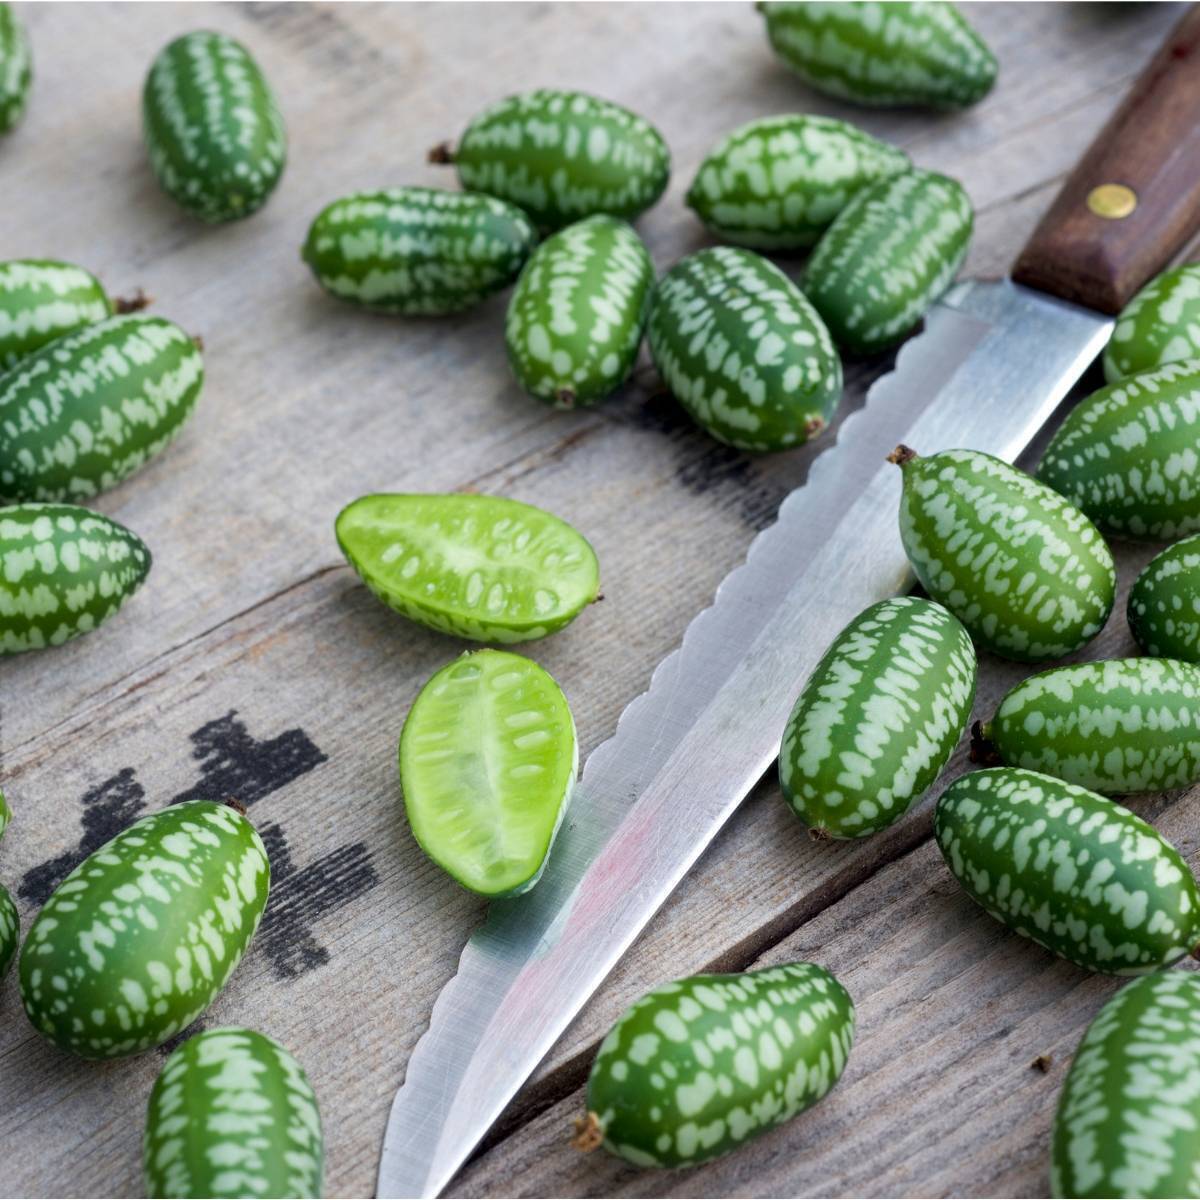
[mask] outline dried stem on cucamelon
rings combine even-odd
[[[427,155],[427,162],[434,164],[450,164],[454,162],[454,153],[452,145],[448,142],[442,142],[430,149]]]
[[[589,1110],[584,1117],[575,1119],[574,1125],[575,1133],[570,1143],[572,1147],[584,1153],[590,1153],[602,1145],[604,1137],[602,1126],[596,1113]]]
[[[903,466],[910,461],[918,457],[917,453],[909,447],[903,444],[899,444],[892,453],[887,456],[887,461],[899,466]]]
[[[112,302],[113,312],[118,315],[123,315],[140,311],[152,304],[152,298],[146,295],[143,289],[139,288],[132,296],[114,298]]]

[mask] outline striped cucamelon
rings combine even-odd
[[[477,641],[513,643],[542,638],[565,627],[599,595],[599,565],[590,544],[572,526],[542,509],[506,498],[473,494],[376,494],[363,496],[343,509],[336,521],[336,535],[343,554],[368,587],[385,605],[425,627]]]
[[[262,1034],[241,1027],[207,1030],[187,1040],[169,1055],[150,1093],[143,1142],[144,1195],[165,1200],[191,1200],[195,1198],[294,1197],[319,1198],[322,1194],[324,1152],[322,1128],[316,1097],[301,1065],[281,1044]]]
[[[1200,945],[1200,892],[1184,858],[1154,828],[1127,809],[1091,791],[1044,774],[1017,768],[1000,767],[971,773],[954,782],[939,799],[934,816],[934,836],[949,869],[961,885],[991,916],[1047,949],[1088,970],[1118,975],[1144,974],[1173,964]]]
[[[910,332],[953,280],[966,255],[973,228],[973,211],[969,198],[958,182],[933,172],[917,170],[879,180],[859,191],[838,214],[817,244],[804,272],[804,290],[838,344],[855,355],[873,354],[890,346]]]
[[[809,113],[761,118],[733,130],[712,149],[700,167],[685,200],[714,235],[724,241],[760,250],[784,252],[810,248],[852,197],[876,180],[909,171],[911,163],[902,151],[876,139],[848,122]]]
[[[1133,539],[1166,540],[1200,531],[1200,361],[1173,362],[1102,388],[1085,398],[1070,412],[1050,442],[1037,472],[1037,477],[1073,501],[1105,532]]]
[[[248,216],[264,204],[278,182],[285,166],[287,143],[284,122],[268,82],[247,49],[227,34],[198,30],[175,39],[158,54],[148,74],[143,93],[143,131],[151,166],[162,188],[189,213],[207,222],[224,222]]]
[[[0,508],[0,656],[57,645],[93,630],[116,613],[143,583],[152,565],[150,551],[137,535],[108,517],[74,505],[27,503]]]
[[[518,382],[533,397],[560,409],[592,404],[610,394],[627,378],[637,356],[653,293],[654,267],[637,233],[623,220],[600,214],[565,227],[538,246],[522,272],[508,307],[505,331],[509,362]]]
[[[1200,1121],[1196,1120],[1200,1090],[1200,975],[1182,970],[1153,974],[1125,984],[1103,1007],[1090,1024],[1077,1049],[1059,1097],[1051,1148],[1051,1194],[1057,1198],[1126,1198],[1144,1200],[1200,1196]]]
[[[808,1109],[828,1093],[842,1074],[854,1040],[855,1014],[852,998],[830,971],[802,961],[740,974],[694,976],[658,987],[630,1006],[603,1041],[592,1066],[587,1091],[588,1113],[575,1144],[584,1150],[599,1145],[635,1165],[646,1167],[686,1167],[714,1159]]]
[[[779,57],[812,87],[836,98],[868,106],[920,106],[942,109],[962,108],[978,102],[990,91],[999,68],[994,55],[953,5],[942,0],[917,0],[913,2],[802,2],[768,2],[757,5],[765,16],[769,40]]]
[[[660,134],[647,120],[616,104],[576,91],[540,89],[508,97],[482,111],[470,122],[455,149],[443,145],[430,152],[431,162],[453,163],[463,188],[495,195],[524,209],[539,228],[553,229],[599,212],[631,221],[657,201],[668,184],[670,153]]]
[[[55,890],[29,929],[19,960],[20,991],[27,1015],[39,1033],[65,1050],[87,1058],[110,1058],[141,1052],[162,1044],[196,1020],[215,999],[253,938],[267,901],[270,872],[265,848],[250,821],[229,805],[200,800],[177,804],[139,819],[83,861]]]
[[[8,3],[0,3],[0,134],[7,132],[17,123],[25,109],[32,81],[32,62],[29,41],[23,26]]]
[[[64,336],[26,358],[0,378],[0,497],[12,500],[74,500],[90,498],[122,481],[164,448],[178,434],[200,395],[204,374],[201,354],[191,336],[163,317],[116,315]]]
[[[801,445],[827,428],[842,394],[842,367],[826,327],[803,294],[780,269],[750,250],[717,246],[688,256],[675,265],[659,282],[648,325],[649,344],[656,366],[669,389],[697,423],[717,439],[744,451],[776,451]]]
[[[2,838],[12,818],[12,814],[11,809],[3,792],[0,792],[0,838]]]
[[[943,606],[916,597],[899,597],[870,606],[840,632],[804,686],[785,728],[779,762],[780,781],[785,799],[814,834],[843,838],[867,835],[891,825],[932,785],[948,760],[969,720],[975,691],[976,655],[966,630]]]
[[[334,296],[375,311],[407,315],[444,315],[468,309],[514,281],[537,239],[532,225],[521,209],[495,197],[414,186],[351,194],[326,206],[312,223],[301,254],[320,284]]]
[[[1189,263],[1162,273],[1140,290],[1121,312],[1103,356],[1103,366],[1106,379],[1111,384],[1139,372],[1156,368],[1170,362],[1200,360],[1200,263]]]
[[[4,979],[15,957],[19,942],[20,930],[19,914],[14,901],[5,887],[0,884],[0,980]]]
[[[1001,460],[974,450],[948,450],[923,458],[902,445],[890,457],[904,472],[899,522],[903,547],[923,588],[958,617],[982,648],[1012,660],[1034,662],[1064,656],[1085,644],[1102,629],[1114,602],[1116,583],[1114,560],[1101,535],[1079,510],[1048,487]]]
[[[1127,619],[1135,640],[1146,654],[1200,664],[1200,533],[1170,546],[1151,561],[1138,576],[1129,594],[1127,606]]]
[[[1097,792],[1117,794],[1184,788],[1200,781],[1200,667],[1167,659],[1130,658],[1080,663],[1055,668],[1025,679],[1005,694],[992,719],[979,728],[975,755],[1009,765],[1040,771]]]

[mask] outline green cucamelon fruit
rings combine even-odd
[[[688,256],[675,265],[659,282],[648,324],[649,343],[655,364],[669,389],[697,423],[715,438],[744,451],[776,451],[801,445],[824,430],[836,410],[842,391],[842,367],[827,329],[805,296],[780,269],[750,250],[716,246]]]
[[[540,89],[507,97],[478,114],[468,125],[455,149],[443,145],[430,152],[431,162],[453,163],[463,188],[495,195],[521,207],[540,229],[554,229],[599,212],[631,221],[657,201],[666,187],[670,169],[669,151],[659,132],[645,119],[618,105],[577,91]]]
[[[842,100],[877,107],[917,106],[955,110],[975,104],[991,90],[999,65],[987,46],[953,5],[942,0],[917,0],[913,2],[802,2],[768,2],[757,5],[765,16],[769,40],[779,57],[814,89]]]
[[[336,520],[336,535],[343,554],[368,587],[385,605],[426,627],[472,640],[511,643],[540,639],[563,628],[598,597],[599,565],[589,542],[566,522],[539,508],[510,499],[476,494],[378,494],[361,497],[343,509]]]
[[[935,807],[934,834],[946,864],[959,883],[989,914],[1023,936],[1085,969],[1115,975],[1143,974],[1173,965],[1200,945],[1200,892],[1184,858],[1150,825],[1121,805],[1083,788],[1028,769],[1001,767],[970,773],[949,786]]]
[[[803,289],[838,344],[855,355],[872,355],[890,346],[912,331],[932,304],[952,282],[968,250],[974,220],[971,202],[958,182],[930,171],[916,170],[879,180],[859,191],[837,215],[816,246],[805,270]]]
[[[259,924],[268,896],[270,872],[266,851],[251,822],[229,805],[199,800],[176,804],[139,819],[83,861],[56,889],[32,924],[19,957],[20,990],[26,1013],[37,1031],[64,1050],[88,1058],[113,1058],[157,1047],[190,1025],[210,1006],[241,959]]]
[[[598,214],[564,228],[539,245],[524,268],[508,306],[505,333],[509,362],[519,383],[533,397],[561,409],[592,404],[613,392],[627,377],[637,357],[653,293],[654,267],[639,237],[625,221]]]
[[[14,901],[5,887],[0,884],[0,980],[4,979],[15,957],[19,942],[20,930],[19,914]]]
[[[1102,388],[1083,400],[1070,412],[1050,442],[1037,471],[1037,477],[1074,502],[1105,532],[1132,539],[1167,540],[1200,531],[1200,361],[1169,363]]]
[[[1200,263],[1189,263],[1162,273],[1141,289],[1121,311],[1103,355],[1103,368],[1106,379],[1111,385],[1137,372],[1154,369],[1170,362],[1200,360]]]
[[[424,685],[407,717],[400,740],[399,765],[405,809],[414,837],[428,856],[465,888],[490,897],[516,896],[530,890],[540,878],[570,801],[579,762],[575,726],[566,698],[552,677],[533,661],[509,652],[486,649],[465,654],[438,672]]]
[[[1200,1073],[1200,978],[1194,972],[1170,971],[1146,976],[1126,984],[1107,1002],[1092,1021],[1078,1047],[1060,1093],[1051,1146],[1051,1194],[1057,1198],[1128,1198],[1136,1200],[1200,1195],[1200,1124],[1195,1117]]]
[[[740,974],[695,976],[657,987],[630,1007],[603,1040],[592,1067],[587,1089],[588,1118],[581,1123],[576,1145],[585,1150],[600,1144],[617,1156],[642,1167],[686,1167],[714,1159],[805,1111],[826,1095],[842,1075],[854,1039],[855,1013],[851,997],[830,971],[803,961]]]
[[[32,60],[28,36],[9,3],[0,3],[0,134],[8,132],[19,120],[25,110],[32,81]]]
[[[1116,580],[1113,556],[1097,530],[1075,506],[1037,480],[993,456],[971,450],[948,450],[923,458],[902,445],[890,457],[904,471],[899,521],[902,544],[916,575],[927,592],[957,615],[980,646],[1007,659],[1032,662],[1061,657],[1083,646],[1102,629],[1114,603]]]
[[[1107,795],[1185,788],[1200,781],[1200,667],[1153,657],[1073,663],[1026,678],[1005,694],[992,719],[977,730],[976,756],[1041,772]]]
[[[804,686],[786,725],[778,765],[784,798],[814,834],[839,838],[864,836],[892,825],[937,780],[970,719],[976,680],[976,657],[968,633],[943,606],[916,597],[899,597],[870,606],[840,632]]]
[[[414,186],[355,193],[330,203],[313,221],[301,254],[322,287],[339,298],[375,311],[405,315],[445,315],[468,309],[513,282],[536,242],[536,232],[526,215],[513,205],[490,196]]]
[[[0,656],[55,646],[91,631],[115,614],[143,583],[151,567],[151,552],[136,534],[107,517],[75,505],[28,503],[0,508]]]
[[[12,813],[8,802],[2,791],[0,794],[0,838],[2,838],[12,818]]]
[[[84,327],[43,347],[0,377],[0,498],[49,501],[87,499],[119,483],[167,446],[180,431],[200,395],[204,374],[201,353],[189,335],[167,319],[142,315],[119,315]]]
[[[902,151],[876,139],[848,122],[809,113],[762,118],[739,127],[720,141],[706,156],[687,194],[686,202],[716,237],[728,242],[765,251],[788,252],[810,248],[853,196],[880,179],[907,172],[911,163]]]
[[[279,181],[286,163],[287,143],[284,122],[268,82],[247,49],[227,34],[198,30],[175,39],[160,52],[148,73],[143,93],[143,131],[151,166],[163,190],[190,214],[208,222],[224,222],[248,216],[264,204]]]
[[[1153,559],[1138,576],[1129,594],[1127,605],[1127,620],[1136,641],[1146,654],[1192,663],[1200,663],[1200,535],[1194,535],[1169,547]]]
[[[143,1142],[145,1195],[163,1200],[276,1196],[318,1198],[322,1195],[324,1152],[322,1128],[316,1097],[301,1065],[281,1044],[262,1034],[241,1027],[208,1030],[188,1039],[169,1055],[150,1093]]]

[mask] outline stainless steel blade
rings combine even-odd
[[[925,332],[902,348],[894,371],[873,384],[864,409],[845,420],[837,443],[815,460],[806,483],[786,498],[776,524],[755,538],[745,563],[723,581],[713,605],[690,623],[680,647],[657,668],[648,691],[626,707],[614,736],[589,756],[571,811],[540,884],[523,898],[494,904],[434,1006],[429,1029],[416,1045],[390,1114],[378,1177],[379,1197],[434,1196],[442,1190],[556,1040],[777,755],[783,726],[799,687],[835,633],[864,606],[907,589],[912,581],[895,526],[901,473],[883,461],[899,440],[923,452],[966,445],[1011,459],[1019,453],[1104,345],[1112,321],[1005,282],[960,284],[928,315]]]

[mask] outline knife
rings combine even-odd
[[[518,899],[494,902],[434,1005],[428,1030],[414,1048],[384,1138],[377,1188],[379,1197],[435,1196],[440,1193],[578,1012],[778,754],[783,727],[798,690],[835,634],[866,605],[909,589],[913,580],[895,528],[901,474],[883,459],[901,440],[926,453],[948,447],[974,447],[1010,460],[1018,455],[1102,349],[1121,306],[1177,253],[1200,223],[1200,9],[1199,5],[1186,14],[1077,167],[1017,261],[1010,280],[956,284],[928,314],[923,332],[900,348],[894,370],[871,386],[864,408],[844,420],[836,443],[815,459],[805,484],[786,497],[775,524],[754,539],[745,562],[724,580],[711,607],[691,621],[680,647],[657,667],[648,690],[625,709],[614,736],[591,753],[577,788],[571,814],[537,887]]]

